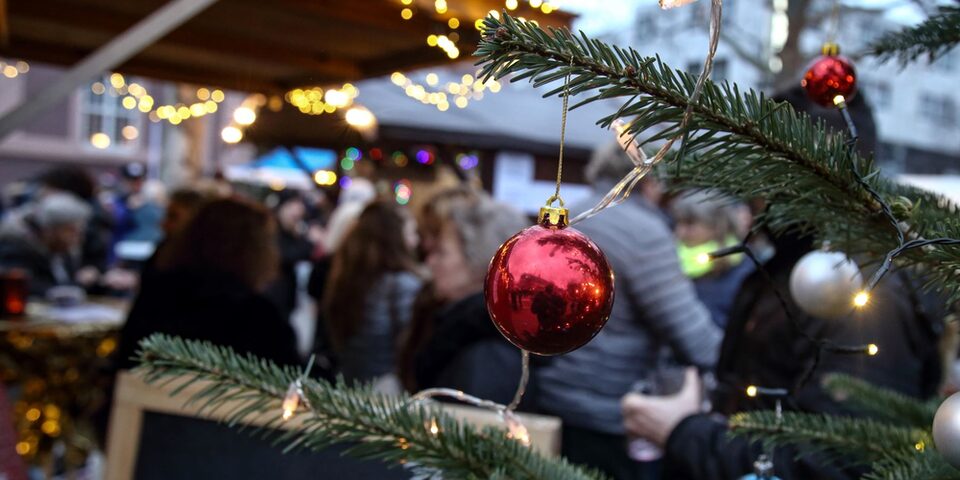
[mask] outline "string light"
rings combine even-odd
[[[337,176],[335,172],[327,170],[319,170],[313,174],[313,178],[316,184],[323,186],[331,186],[337,182]]]
[[[234,111],[233,116],[234,121],[241,125],[250,125],[254,123],[257,117],[256,113],[250,107],[241,106]]]
[[[222,129],[221,133],[221,137],[224,142],[231,144],[235,144],[241,141],[243,137],[243,133],[240,129],[236,127],[231,125],[226,127]]]
[[[447,111],[450,107],[451,95],[455,96],[452,102],[459,108],[466,108],[471,100],[479,100],[483,98],[483,92],[487,89],[494,93],[501,91],[501,84],[495,80],[490,80],[486,82],[469,74],[462,75],[460,82],[448,82],[442,85],[437,85],[435,90],[427,89],[435,78],[439,84],[439,77],[434,73],[428,73],[425,78],[427,86],[416,83],[410,78],[400,72],[394,72],[390,78],[392,83],[403,89],[406,95],[420,101],[421,103],[434,105],[439,111]]]
[[[134,125],[128,125],[123,127],[121,131],[121,135],[127,140],[131,141],[136,139],[139,135],[139,131]]]
[[[409,8],[405,8],[401,10],[401,17],[405,20],[409,20],[411,19],[413,15],[413,11]]]
[[[12,79],[22,74],[28,73],[30,68],[27,62],[21,60],[13,63],[7,63],[0,60],[0,72],[6,77]]]
[[[219,89],[211,91],[203,86],[196,91],[196,98],[201,101],[188,104],[180,103],[169,105],[156,105],[155,100],[144,86],[134,82],[127,84],[127,79],[120,73],[111,73],[108,78],[110,89],[102,82],[98,81],[91,84],[91,91],[98,96],[108,93],[115,96],[124,95],[120,105],[129,110],[136,109],[148,115],[151,121],[166,120],[175,126],[190,117],[200,117],[217,111],[217,104],[225,99],[225,93]]]
[[[746,392],[747,396],[752,398],[757,396],[758,394],[758,390],[756,386],[751,385],[747,387]]]
[[[97,132],[91,135],[90,140],[91,145],[99,149],[104,149],[108,148],[111,144],[111,140],[109,136],[105,133],[101,132]]]
[[[432,418],[429,425],[428,430],[432,435],[436,436],[439,434],[440,430],[435,418]]]
[[[869,344],[867,347],[867,354],[871,356],[876,356],[879,351],[879,349],[877,345],[873,344]]]
[[[366,108],[358,105],[352,107],[345,112],[345,121],[350,125],[360,130],[365,130],[373,127],[376,123],[376,116]]]
[[[447,11],[447,4],[446,0],[435,0],[435,9],[438,14],[445,14]]]
[[[870,299],[870,295],[865,291],[860,291],[854,296],[853,301],[853,305],[858,308],[862,308],[868,304]]]
[[[701,265],[705,265],[711,262],[711,257],[709,253],[704,252],[697,255],[695,261]]]
[[[350,107],[359,94],[359,90],[350,83],[345,83],[338,89],[325,90],[320,87],[313,87],[304,89],[298,88],[289,91],[283,96],[286,101],[300,110],[303,114],[316,115],[334,113],[337,109]]]
[[[505,7],[510,10],[514,10],[518,8],[518,0],[506,0],[505,3]]]
[[[458,18],[454,17],[448,20],[448,27],[452,29],[456,29],[460,27],[460,22]]]

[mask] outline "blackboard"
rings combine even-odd
[[[399,466],[392,466],[376,460],[362,460],[342,455],[349,446],[337,446],[318,452],[300,449],[284,454],[282,446],[275,446],[259,432],[254,434],[252,429],[241,431],[211,420],[144,411],[134,476],[135,480],[169,480],[173,479],[286,480],[328,479],[375,480],[409,479],[413,475]]]

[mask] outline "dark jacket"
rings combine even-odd
[[[718,273],[709,273],[693,280],[698,298],[708,310],[714,323],[721,329],[726,326],[735,297],[743,281],[754,269],[751,262],[745,259],[742,262]]]
[[[758,271],[745,280],[734,302],[721,351],[717,374],[720,385],[714,403],[715,415],[697,415],[687,418],[674,429],[665,448],[665,479],[737,479],[749,472],[761,448],[741,438],[731,439],[727,434],[725,416],[741,411],[772,408],[772,401],[748,398],[744,392],[748,385],[794,389],[813,359],[815,347],[803,338],[783,312],[770,286]],[[854,414],[847,407],[832,400],[820,386],[823,376],[831,372],[843,372],[914,397],[924,398],[934,393],[939,379],[937,344],[941,315],[924,307],[913,285],[903,275],[891,273],[882,281],[873,295],[869,307],[849,318],[828,321],[803,315],[794,304],[790,304],[805,331],[812,335],[846,345],[878,344],[881,352],[874,357],[843,355],[825,353],[813,377],[784,404],[785,409],[829,414]],[[775,455],[775,472],[782,480],[857,479],[857,472],[841,470],[828,465],[818,456],[804,456],[794,461],[795,449],[779,449]],[[810,241],[791,237],[778,240],[776,253],[765,266],[790,301],[787,284],[793,266],[810,248]]]
[[[134,356],[140,340],[156,332],[166,333],[188,339],[205,340],[220,345],[228,346],[241,353],[250,353],[282,364],[295,365],[301,363],[296,348],[296,338],[293,330],[286,319],[280,316],[275,306],[264,296],[255,292],[234,277],[219,272],[190,269],[155,273],[141,291],[135,301],[126,323],[123,328],[116,358],[119,368],[130,368],[136,365],[130,358]]]
[[[303,237],[281,228],[278,237],[278,249],[280,257],[278,276],[268,288],[266,294],[275,304],[284,318],[289,318],[296,307],[297,303],[298,283],[296,267],[299,262],[309,260],[313,245]]]
[[[477,293],[448,306],[436,315],[433,334],[422,349],[415,356],[414,371],[418,389],[437,387],[454,388],[475,396],[504,404],[510,403],[518,384],[521,372],[521,355],[519,349],[503,338],[490,319],[481,293]],[[533,401],[534,393],[529,391],[522,406]]]

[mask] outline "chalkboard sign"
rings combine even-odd
[[[140,480],[203,479],[259,480],[263,479],[280,480],[328,479],[373,480],[410,479],[411,473],[398,466],[388,468],[387,464],[377,461],[364,461],[342,454],[349,447],[338,445],[318,452],[300,449],[284,454],[281,446],[275,446],[260,433],[242,432],[215,421],[145,411],[133,478]]]
[[[205,386],[199,383],[190,386],[175,398],[170,396],[171,386],[162,387],[147,385],[136,375],[122,371],[117,380],[108,436],[106,462],[106,480],[228,479],[232,480],[261,479],[279,480],[304,479],[390,480],[411,478],[413,472],[375,460],[361,460],[342,454],[351,445],[337,445],[321,451],[297,450],[284,454],[282,446],[272,444],[272,436],[264,437],[263,432],[241,431],[217,422],[229,408],[223,408],[210,414],[198,415],[197,405],[185,406],[184,401],[193,393]],[[530,414],[517,414],[528,430],[533,448],[548,456],[558,455],[560,448],[560,419]],[[471,407],[444,405],[443,409],[463,422],[477,426],[490,425],[504,427],[499,415],[489,411]],[[276,414],[251,418],[250,425],[262,425]],[[299,418],[295,417],[280,428],[294,427]]]

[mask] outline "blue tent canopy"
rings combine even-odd
[[[332,170],[336,164],[337,158],[337,154],[334,150],[316,148],[298,147],[293,147],[293,151],[307,168],[312,172],[323,169],[326,170]],[[252,161],[251,166],[255,168],[267,168],[301,170],[300,166],[296,162],[287,148],[282,147],[278,147]]]

